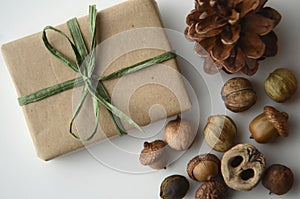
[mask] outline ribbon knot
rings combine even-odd
[[[86,76],[82,75],[83,80],[86,84],[87,83],[90,81],[90,78]]]
[[[93,138],[97,131],[100,112],[100,108],[99,105],[103,105],[109,113],[117,130],[119,135],[124,135],[126,133],[121,124],[120,119],[124,120],[141,131],[143,131],[140,126],[124,113],[111,104],[111,100],[109,95],[103,85],[102,81],[109,80],[120,77],[127,74],[133,73],[144,68],[157,64],[176,57],[176,54],[170,51],[149,59],[119,70],[107,76],[98,78],[94,73],[95,66],[96,32],[96,25],[97,11],[95,5],[89,7],[89,23],[92,42],[90,50],[88,51],[81,33],[80,27],[76,18],[71,19],[67,23],[68,28],[72,38],[72,40],[63,32],[51,26],[44,27],[42,38],[46,48],[63,63],[77,73],[79,77],[61,83],[18,98],[19,103],[21,106],[41,100],[48,97],[76,87],[83,86],[80,100],[75,109],[70,123],[69,132],[74,138],[80,141],[87,141]],[[93,130],[88,137],[81,138],[73,132],[73,124],[81,109],[88,95],[92,97],[95,121]],[[57,32],[67,40],[73,50],[76,61],[75,63],[68,59],[65,55],[54,48],[49,42],[46,34],[47,30],[51,30]]]

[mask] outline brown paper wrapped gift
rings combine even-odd
[[[163,30],[156,3],[152,0],[131,0],[98,12],[97,17],[97,39],[100,46],[97,50],[97,65],[100,75],[106,75],[119,69],[158,55],[170,49],[168,42]],[[172,116],[189,109],[191,105],[176,64],[176,60],[172,59],[162,64],[158,64],[118,79],[103,82],[112,99],[112,103],[139,124],[143,126],[155,121],[162,119],[166,116]],[[42,159],[47,160],[83,147],[83,143],[72,138],[69,134],[69,124],[72,117],[75,102],[77,88],[63,92],[34,103],[23,106],[25,116],[38,156]],[[44,88],[75,78],[77,74],[64,65],[46,50],[41,37],[41,32],[3,45],[2,52],[17,90],[18,96],[23,96]],[[104,108],[100,107],[100,126],[93,141],[103,140],[118,135],[108,112]],[[61,36],[48,32],[48,38],[52,45],[72,59],[72,53],[69,47]],[[81,30],[86,43],[90,43],[90,36],[87,16],[78,19]],[[78,133],[83,129],[90,129],[89,125],[94,123],[85,121],[90,121],[88,111],[83,111],[84,122],[76,126]],[[68,34],[67,26],[64,24],[56,27]],[[163,107],[165,114],[160,109],[152,108],[158,104]],[[123,123],[125,129],[129,129],[130,125]]]

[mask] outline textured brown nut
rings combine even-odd
[[[277,164],[273,164],[275,165],[272,165],[266,170],[264,175],[262,179],[262,183],[266,188],[270,190],[270,194],[273,193],[278,195],[282,195],[286,193],[292,188],[294,181],[294,176],[292,171],[287,167],[283,165]]]
[[[213,154],[204,154],[195,157],[191,160],[189,162],[187,166],[187,172],[190,178],[194,179],[194,180],[202,182],[204,181],[208,181],[217,176],[220,170],[220,167],[221,163],[218,157]]]
[[[204,183],[200,186],[196,192],[195,197],[195,199],[226,199],[228,196],[228,189],[226,185],[223,181],[219,180],[213,180]]]
[[[289,99],[296,93],[297,89],[297,80],[295,76],[292,72],[287,69],[283,68],[279,68],[272,72],[265,81],[264,85],[267,95],[272,99],[277,102],[284,102]]]
[[[164,136],[167,143],[172,149],[180,151],[183,150],[187,150],[192,144],[195,138],[196,134],[196,132],[192,127],[191,123],[178,117],[178,118],[169,122],[166,126],[164,130]]]
[[[139,160],[141,164],[146,166],[147,165],[154,169],[160,169],[165,168],[165,167],[167,163],[167,158],[164,151],[166,144],[164,141],[160,140],[155,140],[155,141],[148,143],[150,142],[145,142],[144,145],[144,147],[140,154]]]
[[[205,140],[210,147],[217,151],[222,152],[226,151],[233,146],[235,142],[235,138],[237,137],[237,129],[235,124],[231,118],[225,115],[214,115],[216,116],[211,116],[209,117],[206,125],[204,131],[204,136]]]
[[[160,187],[160,197],[163,199],[182,199],[186,194],[189,188],[189,183],[187,179],[183,176],[179,175],[173,175],[164,179]]]
[[[251,133],[251,138],[254,138],[257,142],[262,143],[266,143],[270,141],[273,138],[278,136],[287,137],[289,133],[287,119],[288,121],[288,114],[284,112],[280,112],[273,107],[269,106],[265,106],[267,107],[264,107],[264,113],[263,113],[259,115],[251,121],[249,125],[249,129]]]
[[[222,89],[221,94],[225,104],[228,109],[234,112],[240,112],[244,111],[248,109],[255,104],[257,98],[256,93],[253,89],[250,81],[244,78],[240,77],[236,77],[229,80],[225,83]]]
[[[252,189],[257,185],[261,178],[263,174],[266,164],[264,156],[251,144],[238,144],[226,152],[224,154],[221,161],[221,172],[225,182],[227,186],[235,190],[240,191],[248,191]]]

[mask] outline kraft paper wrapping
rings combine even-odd
[[[97,71],[99,75],[106,75],[119,69],[158,55],[171,49],[163,29],[156,3],[152,0],[131,0],[98,12],[97,19],[97,38],[99,45],[97,49]],[[189,98],[185,90],[175,59],[168,61],[120,78],[103,82],[112,99],[112,103],[139,124],[143,126],[190,109],[191,105]],[[42,160],[48,160],[83,147],[83,143],[72,138],[69,134],[69,125],[74,108],[77,104],[81,89],[75,88],[22,107],[37,154]],[[76,73],[64,65],[46,50],[41,38],[41,32],[3,45],[2,52],[19,96],[27,95],[33,92],[62,82],[76,77]],[[118,134],[108,113],[104,108],[100,107],[101,111],[98,132],[91,142],[105,140]],[[84,109],[75,125],[79,135],[86,136],[93,126],[93,115],[90,106],[90,100],[86,100]],[[73,60],[73,56],[69,46],[63,38],[55,33],[49,32],[48,37],[51,44]],[[78,19],[87,46],[90,42],[90,36],[87,17],[82,17]],[[56,27],[68,34],[67,26],[64,24]],[[131,129],[129,125],[123,122],[125,129]]]

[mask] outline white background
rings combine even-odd
[[[159,198],[159,187],[162,180],[169,175],[176,174],[187,175],[185,171],[187,162],[200,152],[194,146],[178,160],[165,170],[143,174],[133,174],[120,172],[105,166],[99,162],[85,150],[80,151],[48,162],[43,161],[36,157],[33,146],[21,109],[18,105],[16,93],[2,56],[0,56],[0,117],[1,121],[0,158],[0,198],[6,199],[11,198],[42,198],[46,199],[61,198],[94,198],[108,199],[123,198],[138,199],[143,198],[148,199]],[[280,11],[283,19],[276,29],[279,40],[279,51],[277,56],[263,61],[257,74],[250,78],[257,92],[258,100],[254,107],[243,113],[238,114],[227,112],[237,123],[239,134],[239,142],[250,142],[259,148],[266,156],[268,165],[275,163],[287,164],[295,173],[295,183],[293,189],[287,194],[283,196],[268,195],[268,191],[260,184],[252,191],[246,193],[240,192],[231,192],[232,198],[299,198],[300,194],[299,184],[300,168],[300,148],[299,144],[300,138],[300,123],[299,92],[289,101],[283,104],[278,104],[269,99],[263,91],[263,81],[272,70],[279,67],[286,67],[292,70],[300,80],[299,48],[300,44],[298,33],[300,29],[300,18],[299,9],[300,3],[296,0],[283,1],[277,0],[271,0],[268,4]],[[96,3],[98,10],[110,7],[124,0],[106,0],[98,1],[76,0],[54,0],[50,1],[30,0],[25,1],[11,0],[7,1],[1,0],[0,7],[0,45],[5,43],[42,30],[45,25],[58,25],[75,16],[87,15],[88,5]],[[248,124],[252,118],[261,112],[264,105],[272,105],[279,109],[288,112],[290,116],[290,137],[279,139],[275,143],[264,145],[258,144],[249,139]],[[157,0],[165,27],[176,31],[183,32],[185,25],[185,16],[193,7],[193,0]],[[195,60],[195,67],[199,67],[198,71],[202,71],[202,59],[195,56],[192,52],[193,44],[186,41],[182,46],[182,50],[190,53],[191,59]],[[182,64],[182,70],[192,84],[197,84],[197,76],[193,76]],[[186,198],[193,198],[195,191],[200,184],[190,180],[191,187]],[[202,142],[202,129],[208,115],[202,114],[201,118],[198,142]],[[215,85],[217,89],[213,89],[210,94],[215,99],[220,99],[220,90],[222,85]],[[205,105],[206,101],[201,101],[201,96],[206,94],[195,87],[201,105]],[[226,80],[234,76],[244,76],[240,74],[230,76],[222,73],[222,79]],[[212,105],[217,107],[222,105],[221,100],[219,104]],[[110,154],[113,159],[117,154]],[[216,109],[212,113],[219,113]],[[204,74],[205,78],[211,77]]]

